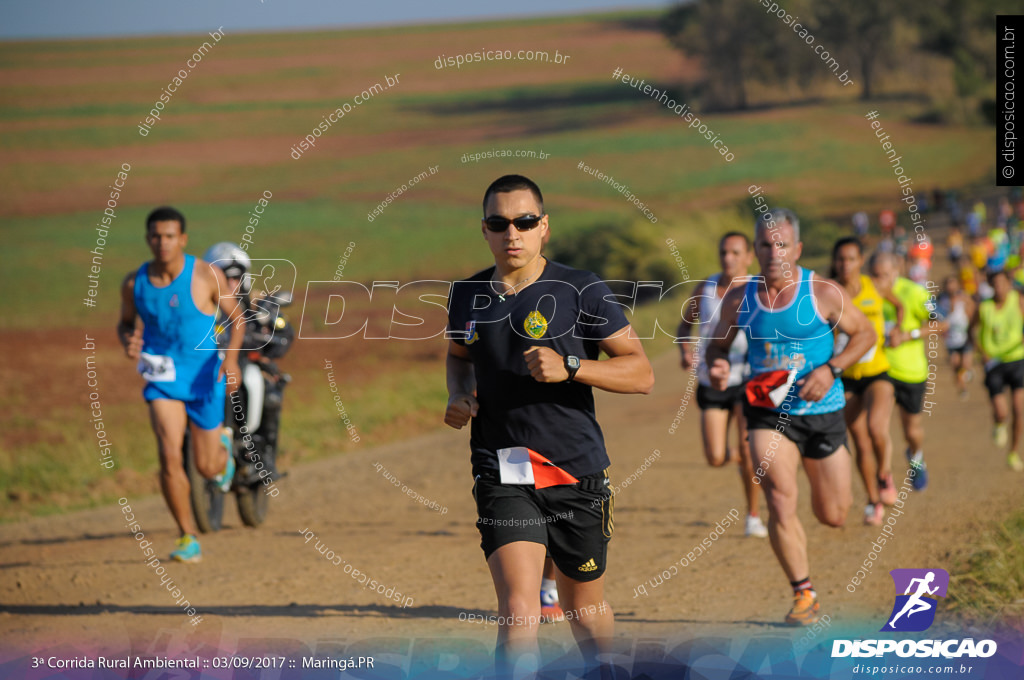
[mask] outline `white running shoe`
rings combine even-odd
[[[768,537],[768,531],[759,516],[754,516],[748,515],[745,524],[745,535],[748,537],[752,536],[760,538],[764,538]]]

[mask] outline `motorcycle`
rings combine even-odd
[[[235,493],[238,512],[244,524],[252,527],[259,526],[266,519],[270,495],[277,495],[276,481],[285,476],[277,471],[278,435],[284,390],[292,378],[280,370],[275,362],[289,351],[294,340],[294,328],[279,310],[292,302],[289,293],[273,297],[264,297],[247,304],[245,341],[239,353],[240,383],[237,391],[226,400],[225,422],[232,430],[232,452],[237,466],[230,489]],[[214,482],[202,476],[196,467],[190,435],[186,432],[183,455],[191,489],[191,502],[197,525],[202,534],[217,531],[222,527],[226,493]],[[228,334],[222,324],[217,335],[221,346],[226,345]]]

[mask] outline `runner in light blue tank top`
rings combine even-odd
[[[757,293],[760,280],[748,282],[745,289],[743,304],[739,313],[739,326],[747,329],[749,351],[748,358],[752,377],[771,371],[796,369],[796,375],[784,403],[772,409],[777,412],[787,411],[792,415],[805,415],[829,413],[841,410],[846,405],[841,381],[835,380],[825,396],[816,401],[807,401],[798,396],[800,389],[796,382],[816,368],[826,364],[833,356],[833,325],[820,316],[811,288],[813,273],[799,266],[799,290],[790,303],[775,310],[768,309],[759,299]]]
[[[190,436],[189,458],[194,469],[225,493],[231,488],[236,468],[231,429],[223,427],[228,381],[237,390],[239,375],[237,355],[244,341],[245,325],[239,322],[242,313],[233,297],[224,294],[228,286],[222,270],[183,252],[188,240],[184,215],[171,207],[153,209],[146,219],[146,241],[154,258],[126,276],[122,283],[118,335],[128,359],[135,361],[146,384],[143,391],[159,454],[161,490],[181,534],[170,557],[176,561],[195,562],[202,558],[190,500],[192,485],[185,469],[185,433]],[[227,316],[232,332],[223,363],[214,336],[215,313],[218,308]]]
[[[185,255],[185,266],[181,273],[166,287],[156,287],[148,279],[149,263],[143,264],[136,273],[134,291],[136,311],[144,323],[142,368],[149,381],[144,391],[146,401],[163,398],[192,402],[198,400],[209,401],[211,407],[189,414],[201,428],[210,429],[219,425],[224,417],[224,380],[217,381],[220,359],[213,331],[215,316],[202,313],[195,305],[192,292],[192,283],[195,260],[193,255]]]
[[[798,511],[799,489],[797,474],[801,466],[807,475],[814,515],[821,524],[838,528],[844,524],[852,499],[850,487],[850,458],[846,444],[843,385],[838,376],[877,342],[875,329],[841,286],[820,278],[797,264],[803,249],[797,215],[788,209],[768,209],[757,185],[748,187],[759,215],[754,232],[754,252],[760,266],[761,278],[725,294],[719,324],[706,358],[713,388],[726,390],[731,366],[728,353],[735,334],[746,333],[751,374],[745,389],[747,426],[756,484],[763,485],[769,508],[768,527],[773,550],[793,592],[793,605],[784,620],[787,625],[807,626],[819,621],[820,605],[810,577],[811,553]],[[833,356],[833,331],[835,327],[850,337],[846,347]]]

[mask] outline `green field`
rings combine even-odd
[[[832,239],[854,209],[898,208],[899,189],[864,114],[876,108],[918,190],[981,183],[992,175],[992,129],[917,124],[928,104],[894,91],[871,105],[851,98],[734,114],[700,115],[736,156],[727,164],[701,135],[650,97],[610,77],[616,67],[670,89],[695,69],[649,25],[650,13],[531,20],[531,49],[572,55],[568,63],[489,62],[436,70],[435,58],[491,47],[514,50],[505,23],[262,35],[226,35],[184,81],[147,137],[136,126],[203,37],[0,44],[0,142],[5,199],[0,205],[6,249],[4,276],[10,295],[0,332],[32,361],[8,358],[0,373],[10,386],[1,403],[12,418],[15,446],[0,452],[0,519],[155,491],[155,456],[132,368],[120,358],[113,334],[120,279],[146,258],[142,219],[157,204],[174,204],[189,218],[190,251],[198,255],[215,241],[241,239],[250,209],[266,189],[274,195],[253,236],[253,258],[288,258],[297,268],[296,298],[302,301],[307,281],[331,279],[348,242],[356,243],[344,277],[360,281],[461,278],[489,264],[478,226],[481,192],[494,177],[511,171],[529,175],[543,187],[554,236],[566,242],[598,223],[617,229],[644,220],[638,210],[608,185],[576,169],[580,160],[626,184],[657,215],[659,235],[676,240],[694,278],[714,270],[716,234],[750,223],[739,210],[752,183],[821,227],[820,240]],[[290,462],[349,450],[437,426],[444,401],[442,343],[366,343],[362,346],[300,343],[283,364],[294,374],[282,435]],[[100,360],[112,383],[130,385],[105,397],[104,409],[118,438],[119,471],[113,478],[92,461],[93,444],[80,434],[86,422],[78,343],[85,331],[100,332]],[[120,164],[132,165],[103,254],[97,307],[83,306],[98,221]],[[288,152],[330,112],[385,76],[400,73],[400,84],[353,108],[296,161]],[[346,378],[346,404],[364,439],[354,446],[334,423],[320,360],[330,355]],[[498,148],[544,151],[549,157],[462,163],[462,155]],[[403,193],[370,223],[366,213],[429,165],[439,171]],[[648,346],[651,354],[669,349],[664,338]]]

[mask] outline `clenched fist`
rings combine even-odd
[[[717,358],[709,367],[708,373],[711,387],[716,390],[723,391],[727,389],[731,370],[731,364],[727,359]]]
[[[134,360],[139,358],[143,342],[143,332],[142,328],[135,328],[132,334],[124,336],[124,346],[127,357]]]
[[[564,382],[570,377],[565,367],[563,357],[550,348],[538,346],[532,346],[523,353],[527,366],[532,377],[538,382],[551,383]]]
[[[455,394],[450,397],[444,418],[444,422],[455,429],[460,429],[465,426],[469,422],[471,418],[477,415],[479,408],[479,404],[474,396],[466,394]]]

